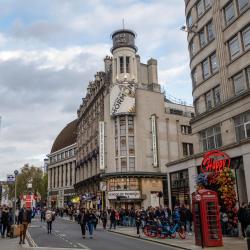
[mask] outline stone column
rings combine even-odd
[[[73,161],[72,164],[72,185],[76,184],[75,183],[76,177],[75,179],[76,175],[75,166],[75,161]]]
[[[59,183],[58,187],[61,187],[62,179],[62,166],[58,166],[58,173],[59,177],[58,175]]]
[[[50,189],[51,183],[51,169],[48,169],[48,189]]]
[[[64,164],[63,167],[63,187],[66,187],[66,179],[67,177],[66,172],[67,164]]]
[[[66,179],[67,177],[67,186],[71,186],[70,178],[71,172],[71,165],[73,164],[69,163],[67,165],[68,170],[67,175]]]

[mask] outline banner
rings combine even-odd
[[[109,200],[116,199],[118,198],[116,197],[123,197],[129,199],[139,199],[141,198],[140,191],[112,191],[108,192],[108,198]]]
[[[104,125],[105,127],[104,121],[100,121],[99,124],[99,164],[100,170],[104,170],[105,168],[105,145],[104,136],[105,130],[103,129],[105,129]]]
[[[134,83],[118,83],[120,84],[115,84],[111,90],[110,95],[110,115],[112,116],[116,115],[121,114],[135,113],[135,88]]]
[[[158,167],[158,151],[157,140],[157,136],[156,119],[156,115],[152,115],[151,118],[151,125],[152,139],[152,143],[153,159],[153,165],[154,167]]]

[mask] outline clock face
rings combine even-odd
[[[118,45],[125,45],[126,43],[126,34],[122,33],[123,34],[117,34],[114,39],[114,40],[116,44],[116,45],[120,46]]]

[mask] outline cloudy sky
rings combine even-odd
[[[53,141],[62,128],[76,117],[76,111],[85,93],[88,81],[93,79],[95,72],[103,69],[103,58],[110,53],[111,42],[110,35],[113,31],[122,27],[122,19],[125,18],[125,28],[133,29],[137,34],[136,44],[143,63],[151,57],[158,59],[159,81],[169,95],[182,99],[188,103],[192,103],[186,34],[179,29],[185,23],[184,0],[52,0],[0,0],[0,114],[2,118],[0,134],[0,180],[4,180],[7,173],[12,173],[15,168],[19,169],[27,162],[41,167],[43,158],[50,151]]]

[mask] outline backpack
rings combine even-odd
[[[47,212],[45,216],[46,221],[51,221],[52,220],[52,216],[51,212]]]

